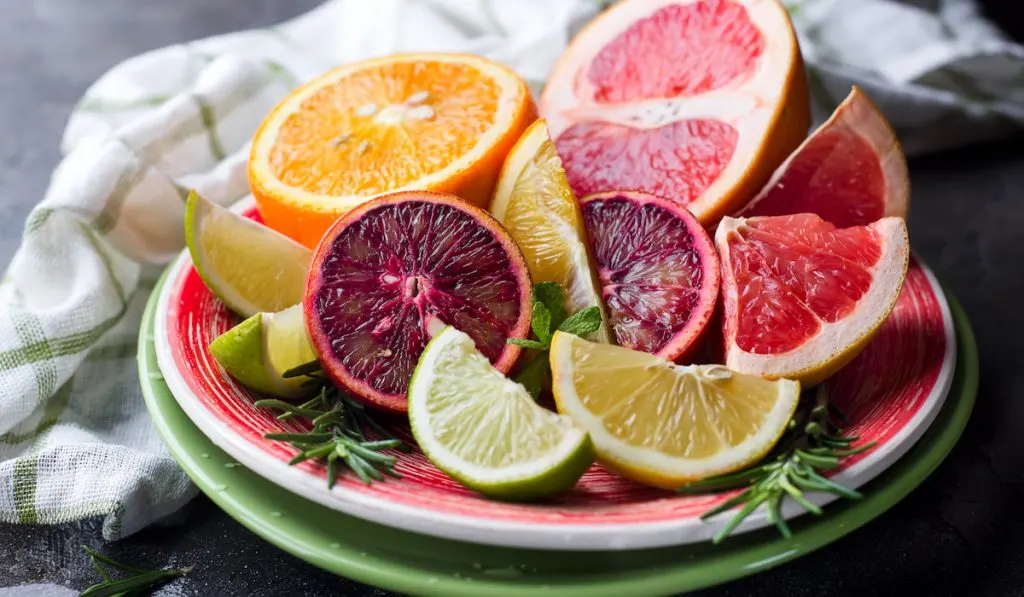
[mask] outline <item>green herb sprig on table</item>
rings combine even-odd
[[[264,434],[265,439],[288,442],[300,452],[288,462],[293,465],[315,458],[326,459],[328,487],[332,489],[343,466],[355,473],[366,484],[384,480],[384,475],[399,478],[400,474],[393,469],[398,458],[382,451],[390,448],[407,449],[401,440],[395,438],[380,425],[364,407],[329,382],[322,374],[319,363],[314,361],[284,372],[283,377],[310,377],[302,384],[318,388],[319,392],[310,400],[298,405],[277,399],[263,399],[254,403],[258,407],[280,411],[277,420],[302,419],[311,422],[312,430],[305,432]],[[368,439],[367,431],[373,432],[382,439]]]
[[[517,373],[514,379],[525,387],[533,397],[537,398],[550,375],[550,366],[548,355],[551,339],[555,330],[582,336],[592,333],[600,327],[602,320],[600,309],[596,306],[587,308],[570,315],[566,312],[562,287],[553,282],[542,282],[533,286],[531,325],[534,339],[509,338],[508,343],[540,351],[525,367]]]
[[[162,584],[189,572],[192,568],[151,570],[140,568],[119,562],[86,546],[82,546],[91,559],[93,567],[102,575],[103,581],[89,587],[80,593],[78,597],[139,597],[150,594],[153,589]],[[108,566],[129,575],[123,578],[115,579],[104,566]]]
[[[791,531],[781,512],[782,503],[788,497],[813,514],[821,515],[822,509],[805,498],[804,492],[827,492],[846,499],[860,499],[862,494],[832,481],[820,473],[838,467],[843,458],[864,452],[874,446],[874,441],[854,447],[859,437],[845,435],[836,420],[845,423],[845,417],[829,403],[828,392],[824,386],[820,386],[811,400],[804,399],[791,420],[788,429],[770,454],[759,463],[741,471],[713,477],[684,486],[677,491],[684,494],[699,494],[748,487],[744,491],[704,513],[701,518],[706,519],[739,505],[744,505],[712,540],[716,545],[729,536],[741,522],[762,504],[766,505],[768,518],[785,538],[791,538]]]

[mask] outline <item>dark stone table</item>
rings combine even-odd
[[[975,412],[963,438],[944,464],[918,489],[890,511],[840,541],[802,559],[767,572],[699,593],[705,596],[940,595],[1024,595],[1024,393],[1024,288],[1024,140],[931,156],[911,162],[914,201],[910,223],[914,247],[963,303],[974,325],[982,358],[980,391]],[[231,30],[271,24],[313,7],[315,0],[1,0],[0,11],[0,262],[6,262],[16,248],[25,216],[45,190],[50,172],[59,159],[58,142],[70,109],[89,83],[117,62],[148,49]],[[110,555],[142,566],[195,565],[189,577],[160,591],[161,595],[339,595],[359,597],[389,594],[321,571],[267,544],[229,518],[201,496],[185,509],[174,526],[149,529],[103,548]],[[102,545],[97,520],[51,528],[0,525],[0,586],[52,581],[78,590],[94,582],[97,576],[81,553],[80,544]],[[1017,1],[987,3],[988,9],[1019,37],[1024,26]]]

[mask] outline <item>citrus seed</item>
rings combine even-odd
[[[359,154],[363,154],[368,150],[369,146],[369,142],[366,140],[362,140],[356,149]]]
[[[377,106],[373,104],[365,104],[356,109],[355,113],[357,116],[364,117],[371,116],[377,112]]]
[[[420,91],[413,94],[407,98],[406,103],[409,104],[418,104],[424,102],[428,98],[429,94],[424,91]]]
[[[431,119],[435,114],[434,109],[426,105],[420,105],[407,110],[406,117],[409,119],[418,120]]]

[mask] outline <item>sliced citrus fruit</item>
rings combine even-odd
[[[712,242],[703,228],[685,208],[659,197],[640,192],[614,192],[587,196],[580,201],[588,236],[591,242],[609,326],[616,343],[629,348],[655,354],[668,360],[679,360],[691,354],[712,318],[720,284],[719,261]]]
[[[305,283],[312,254],[310,250],[273,230],[211,202],[192,191],[188,198],[185,217],[185,238],[196,270],[208,288],[232,310],[246,317],[262,312],[276,312],[301,302]]]
[[[740,469],[761,459],[770,451],[785,430],[799,400],[800,384],[790,380],[769,380],[732,371],[720,365],[678,365],[649,354],[615,346],[592,343],[567,333],[555,332],[551,347],[553,391],[559,412],[568,415],[591,436],[599,461],[622,475],[654,486],[672,489],[695,480]]]
[[[909,182],[906,160],[894,131],[884,116],[863,92],[856,86],[834,112],[774,173],[766,186],[740,213],[740,217],[813,213],[840,227],[867,225],[885,216],[907,217],[909,205]]]
[[[284,397],[295,397],[308,393],[301,387],[302,377],[286,378],[282,375],[290,369],[308,363],[316,358],[310,345],[304,323],[302,306],[297,304],[278,313],[257,313],[216,338],[210,345],[210,352],[227,373],[248,387],[257,391]]]
[[[470,335],[477,347],[502,373],[511,369],[521,349],[506,342],[509,337],[525,338],[530,326],[531,283],[524,257],[509,235],[490,214],[451,195],[422,191],[393,193],[362,204],[339,219],[329,230],[316,249],[304,300],[309,335],[325,372],[338,384],[371,404],[396,412],[406,412],[406,389],[418,359],[431,335],[449,324]]]
[[[775,0],[633,0],[619,3],[591,22],[572,42],[555,67],[541,99],[541,114],[547,119],[573,189],[580,196],[604,191],[638,190],[662,196],[688,208],[707,227],[740,208],[764,185],[771,173],[805,138],[810,122],[809,99],[799,47],[785,8]]]
[[[556,282],[565,290],[567,311],[573,313],[593,306],[602,307],[586,241],[586,232],[579,206],[568,184],[559,158],[549,137],[545,121],[540,119],[530,126],[506,158],[490,208],[491,213],[504,225],[523,252],[534,282]],[[590,338],[604,342],[609,341],[607,329],[603,324]]]
[[[785,377],[799,380],[809,387],[831,376],[860,352],[891,312],[900,293],[909,263],[909,241],[903,218],[886,217],[867,226],[840,228],[812,214],[742,219],[724,218],[718,228],[715,241],[722,259],[723,329],[726,367],[742,372],[773,378]]]
[[[269,113],[254,137],[249,164],[250,184],[264,222],[311,248],[337,217],[370,198],[383,193],[409,189],[424,189],[453,193],[483,208],[487,205],[506,153],[537,115],[527,84],[511,69],[482,57],[463,54],[422,53],[392,55],[351,63],[333,69],[293,91]]]
[[[547,410],[537,404],[523,386],[508,379],[475,348],[472,338],[449,325],[428,344],[421,356],[409,387],[409,418],[415,439],[430,461],[460,483],[485,495],[506,499],[537,499],[571,488],[593,462],[593,450],[589,437],[568,418]]]

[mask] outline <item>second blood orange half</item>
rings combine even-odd
[[[569,182],[578,196],[607,191],[641,191],[661,196],[689,209],[707,227],[743,206],[765,183],[772,172],[805,138],[810,122],[808,92],[798,44],[784,7],[775,0],[633,0],[611,7],[577,36],[556,66],[541,99],[541,114],[548,119],[556,148],[564,163]]]
[[[295,90],[270,112],[253,139],[249,165],[250,182],[260,213],[267,225],[312,248],[335,219],[372,197],[398,190],[418,189],[447,192],[482,207],[487,205],[504,158],[517,139],[537,115],[526,82],[509,68],[476,55],[424,53],[387,56],[338,66]]]

